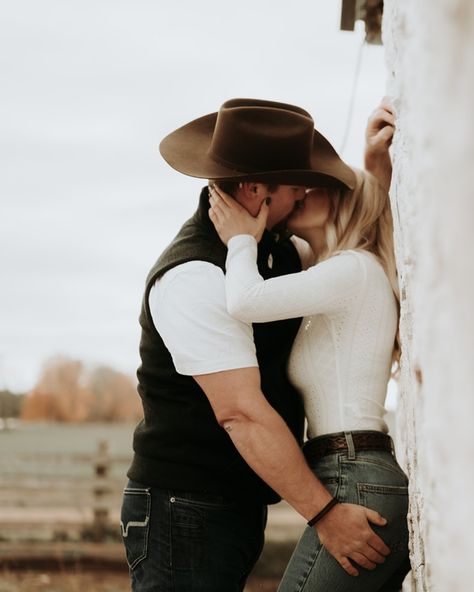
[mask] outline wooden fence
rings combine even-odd
[[[101,440],[95,454],[42,452],[7,455],[0,453],[0,541],[69,540],[89,540],[100,541],[120,536],[119,517],[122,493],[126,480],[126,469],[130,462],[130,456],[110,456],[107,441]]]

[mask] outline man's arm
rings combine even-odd
[[[193,376],[209,399],[219,424],[226,430],[240,454],[254,471],[277,492],[308,521],[330,501],[332,497],[308,466],[296,441],[285,423],[267,401],[260,390],[260,374],[258,368],[253,367]],[[350,504],[338,504],[314,526],[322,543],[350,575],[359,574],[349,559],[368,569],[373,569],[389,553],[389,549],[370,527],[369,521],[382,527],[386,522],[378,513],[362,506]]]
[[[389,150],[393,137],[395,126],[395,119],[393,109],[387,97],[383,97],[381,103],[368,119],[365,138],[366,140],[364,158],[364,163],[366,170],[376,177],[381,185],[388,192],[391,184],[392,166]]]

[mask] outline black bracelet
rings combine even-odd
[[[312,527],[313,526],[319,521],[339,502],[337,499],[338,498],[334,498],[326,504],[318,514],[317,514],[307,522],[308,526]]]

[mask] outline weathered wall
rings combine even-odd
[[[410,476],[411,506],[410,518],[413,589],[446,592],[474,590],[474,373],[474,2],[470,0],[385,0],[384,37],[389,75],[388,94],[392,96],[397,115],[397,133],[393,145],[394,175],[391,193],[396,225],[397,258],[401,277],[403,299],[401,325],[403,356],[397,424],[399,448]]]

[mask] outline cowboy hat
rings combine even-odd
[[[164,138],[160,144],[161,155],[172,168],[189,176],[217,180],[254,180],[285,184],[308,186],[341,184],[351,189],[355,186],[355,177],[351,168],[343,162],[326,138],[314,128],[314,121],[308,112],[296,106],[271,101],[238,98],[226,101],[217,112],[196,119],[172,132]]]

